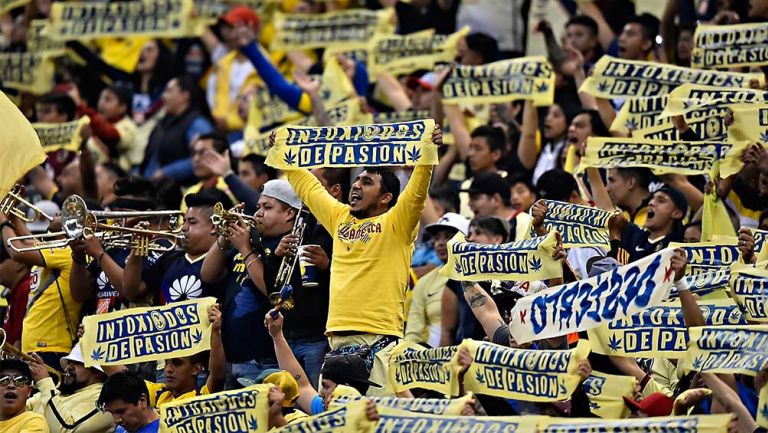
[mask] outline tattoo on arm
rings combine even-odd
[[[462,285],[466,298],[471,308],[481,307],[487,303],[487,297],[481,287],[479,290],[475,283],[462,282]]]

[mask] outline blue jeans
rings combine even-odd
[[[294,355],[302,366],[312,386],[319,390],[319,384],[318,386],[320,372],[325,356],[329,348],[327,339],[323,337],[322,339],[313,338],[307,339],[299,339],[287,341]]]
[[[267,359],[253,360],[241,363],[228,363],[228,369],[226,390],[229,390],[243,388],[236,380],[240,378],[246,378],[254,381],[262,371],[269,369],[279,369],[276,359]]]

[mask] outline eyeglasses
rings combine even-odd
[[[17,376],[11,376],[7,375],[0,378],[0,386],[7,387],[12,381],[16,387],[22,387],[31,385],[31,380],[29,377],[21,375]]]

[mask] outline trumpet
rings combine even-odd
[[[181,231],[183,217],[181,211],[89,211],[83,199],[75,194],[65,200],[62,207],[62,231],[43,234],[12,237],[8,239],[8,245],[16,252],[34,251],[50,248],[64,248],[72,241],[80,239],[89,239],[95,237],[101,241],[105,247],[132,249],[140,256],[147,256],[149,251],[159,251],[163,252],[173,250],[178,242],[183,238]],[[153,230],[125,227],[116,222],[111,224],[100,221],[135,218],[157,218],[169,217],[170,228],[166,230]],[[31,239],[35,245],[18,247],[15,242],[23,242]],[[165,239],[167,243],[159,243],[160,239]]]
[[[52,221],[53,217],[48,215],[35,205],[23,198],[24,192],[24,187],[17,183],[0,201],[0,211],[7,215],[14,215],[27,223],[31,223],[42,218]],[[27,217],[27,214],[21,208],[22,205],[32,210],[34,214],[32,218]]]
[[[228,224],[237,223],[241,217],[248,228],[258,228],[257,222],[253,216],[246,215],[241,208],[235,207],[229,210],[224,209],[223,205],[219,202],[214,205],[213,214],[210,218],[212,223],[215,227],[217,233],[225,237],[229,235]]]
[[[32,362],[36,362],[34,358],[7,342],[7,333],[0,327],[0,359],[17,359],[28,363]],[[56,378],[55,381],[58,385],[62,383],[62,373],[59,371],[47,365],[44,365],[45,369],[51,376]]]
[[[277,310],[282,309],[287,310],[293,308],[294,304],[292,296],[293,289],[289,282],[299,259],[298,250],[292,257],[287,255],[283,257],[275,281],[275,288],[277,292],[272,293],[269,298],[271,303],[275,306]],[[305,230],[307,226],[308,211],[302,205],[298,210],[291,234],[298,236],[297,246],[302,244]]]

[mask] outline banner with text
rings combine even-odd
[[[276,133],[275,146],[269,150],[266,163],[275,168],[285,170],[302,168],[413,165],[434,165],[438,164],[437,146],[432,141],[432,134],[435,129],[435,122],[431,119],[417,121],[377,125],[361,125],[338,127],[312,127],[288,126],[278,129]]]
[[[768,92],[749,88],[717,87],[703,85],[690,83],[686,83],[681,85],[668,94],[668,102],[661,114],[661,117],[667,117],[684,114],[704,108],[713,107],[717,107],[724,108],[730,105],[739,104],[752,104],[768,101]]]
[[[665,358],[670,359],[683,358],[688,348],[688,330],[683,319],[683,312],[680,303],[675,301],[647,308],[638,314],[608,323],[588,331],[590,340],[593,344],[593,351],[604,355],[634,357]],[[707,326],[734,325],[743,325],[747,324],[738,306],[732,300],[725,299],[699,303],[699,308],[704,316]]]
[[[405,433],[409,432],[440,433],[456,433],[460,432],[471,433],[535,433],[539,422],[544,417],[534,416],[508,417],[496,416],[489,416],[475,417],[417,414],[410,412],[387,408],[382,408],[379,412],[380,419],[374,427],[365,433]]]
[[[686,270],[686,275],[697,275],[719,270],[732,264],[740,260],[740,254],[737,245],[737,240],[734,238],[727,242],[672,243],[668,247],[673,249],[680,248],[686,253],[688,264]]]
[[[70,122],[60,123],[33,123],[32,126],[40,139],[41,144],[45,153],[56,151],[62,149],[73,152],[79,152],[82,141],[81,132],[83,127],[89,124],[90,120],[86,115],[79,119]]]
[[[374,396],[370,397],[366,396],[352,396],[348,395],[342,396],[332,401],[331,406],[338,405],[345,405],[355,401],[366,400],[372,400],[378,408],[382,407],[416,413],[439,415],[460,415],[468,402],[474,398],[473,393],[470,392],[459,398],[451,399],[427,398],[411,398],[389,397]]]
[[[208,307],[216,303],[216,298],[208,297],[155,307],[136,308],[104,314],[88,316],[83,319],[84,333],[80,343],[85,360],[86,367],[97,365],[123,365],[141,362],[162,360],[172,357],[183,357],[210,349],[211,324],[208,320]]]
[[[493,279],[508,281],[537,281],[562,277],[562,265],[552,257],[557,243],[556,235],[553,231],[544,236],[498,245],[481,244],[466,242],[463,234],[459,231],[448,243],[448,259],[445,265],[441,268],[440,273],[452,279],[462,281],[484,281]]]
[[[544,290],[535,294],[519,299],[513,309],[510,325],[510,333],[518,343],[565,335],[594,328],[604,323],[633,315],[651,306],[657,305],[667,298],[672,287],[674,274],[670,262],[673,253],[671,249],[666,249],[652,255],[600,275]]]
[[[220,392],[171,402],[160,407],[160,433],[204,433],[218,431],[261,433],[268,431],[268,392],[275,385],[267,384],[260,384],[237,390]]]
[[[567,248],[593,246],[610,249],[610,242],[608,230],[608,222],[614,213],[593,207],[549,200],[543,200],[548,208],[543,221],[544,227],[549,231],[556,230],[562,237],[563,246]]]
[[[443,102],[449,104],[469,103],[474,104],[484,104],[508,102],[521,99],[530,100],[537,106],[551,105],[554,100],[555,72],[546,57],[526,57],[510,60],[504,60],[477,66],[456,66],[452,71],[442,86]]]
[[[192,0],[143,0],[141,1],[119,1],[106,3],[98,2],[53,2],[51,11],[49,32],[47,36],[54,40],[68,40],[119,37],[144,36],[174,38],[194,35],[195,28],[192,21]]]
[[[283,427],[274,429],[269,431],[276,433],[357,433],[361,431],[365,431],[373,425],[365,417],[365,401],[356,401],[345,405],[328,408],[328,410],[314,416],[298,419]]]
[[[591,375],[583,382],[583,388],[589,400],[590,410],[593,414],[597,415],[602,418],[626,418],[631,413],[624,402],[624,397],[632,398],[634,394],[637,383],[637,379],[632,376],[627,376],[606,374],[598,371],[593,371]]]
[[[755,322],[768,322],[768,270],[763,266],[749,266],[739,263],[735,263],[732,268],[730,279],[730,291],[739,305],[743,310],[748,320]]]
[[[614,419],[606,420],[563,418],[546,418],[539,423],[539,433],[628,433],[633,432],[674,433],[721,433],[726,432],[733,416],[729,414],[661,417],[653,417],[629,419]]]
[[[722,179],[738,173],[743,165],[738,158],[749,143],[745,141],[733,142],[711,142],[701,141],[691,142],[654,140],[617,137],[610,138],[598,137],[588,137],[585,154],[581,159],[579,167],[580,172],[589,167],[603,168],[638,167],[647,167],[661,174],[672,173],[686,175],[709,174],[715,162],[720,160],[720,171]]]
[[[4,87],[25,91],[35,94],[42,94],[51,90],[53,84],[55,65],[51,57],[48,52],[37,52],[15,53],[8,52],[6,53],[0,53],[0,84]]]
[[[768,22],[728,25],[697,25],[693,39],[693,47],[691,53],[691,67],[705,69],[721,68],[726,69],[750,66],[760,66],[768,64],[768,47],[765,43],[768,38]]]
[[[728,107],[712,107],[688,112],[684,115],[684,119],[689,128],[693,131],[700,140],[705,141],[713,141],[722,142],[727,141],[728,135],[727,128],[725,122],[725,117],[728,111]],[[650,127],[635,130],[632,134],[633,138],[649,140],[674,141],[684,141],[684,134],[679,131],[670,118],[659,118],[658,124]]]
[[[661,121],[659,115],[667,105],[668,101],[668,95],[657,95],[644,97],[628,99],[625,102],[617,113],[610,127],[611,132],[629,133],[631,131],[652,127],[658,125]]]
[[[418,70],[433,70],[437,64],[451,62],[456,58],[458,40],[467,35],[470,29],[466,26],[460,30],[450,35],[436,35],[431,30],[403,35],[378,35],[373,39],[371,52],[367,57],[369,74],[375,77],[384,71],[394,76],[409,74]]]
[[[684,279],[692,293],[701,297],[705,297],[717,291],[722,291],[728,287],[730,278],[730,267],[723,267],[692,275],[686,275]],[[679,297],[677,291],[674,287],[670,294],[670,299],[675,299]]]
[[[579,362],[587,358],[590,350],[590,341],[581,339],[578,343],[577,347],[569,350],[547,350],[519,349],[471,340],[464,340],[460,347],[467,347],[472,355],[473,361],[464,377],[464,386],[466,390],[481,394],[524,401],[543,402],[563,401],[569,398],[581,381],[577,373]]]
[[[454,362],[454,358],[457,354],[458,346],[452,346],[426,349],[414,343],[403,341],[392,350],[389,362],[388,375],[389,391],[395,393],[414,388],[420,388],[432,390],[448,396],[458,395],[459,387],[457,375],[460,367]]]
[[[395,29],[392,22],[394,9],[384,9],[377,11],[361,9],[346,10],[321,14],[289,14],[275,13],[273,19],[275,34],[270,46],[270,50],[304,50],[314,48],[331,48],[338,47],[343,49],[364,48],[368,45],[374,36],[378,34],[393,34]]]
[[[702,372],[744,374],[753,376],[768,365],[768,329],[763,325],[751,325],[747,326],[716,326],[694,327],[689,329],[689,350],[678,366],[684,372],[693,371]]]
[[[762,84],[766,81],[762,73],[745,74],[716,71],[705,71],[653,62],[625,60],[605,55],[595,64],[593,74],[585,80],[579,90],[590,94],[598,98],[632,98],[656,96],[668,94],[671,90],[684,83],[694,82],[703,85],[726,87],[749,88],[749,80],[757,80]]]
[[[768,103],[754,103],[752,104],[737,104],[730,106],[733,113],[733,124],[728,128],[729,140],[746,140],[759,143],[764,146],[768,146]]]

